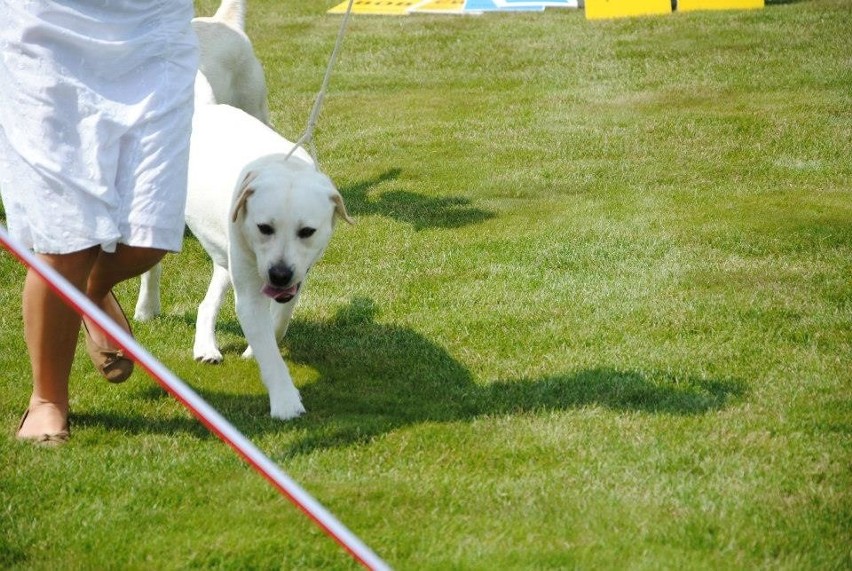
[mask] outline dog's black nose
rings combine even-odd
[[[285,287],[289,286],[294,274],[292,268],[282,263],[271,266],[268,272],[270,284],[277,287]]]

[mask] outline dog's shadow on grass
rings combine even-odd
[[[429,228],[458,228],[487,220],[496,216],[493,212],[473,206],[470,199],[458,196],[448,197],[431,197],[404,190],[394,189],[371,193],[375,188],[392,183],[400,177],[401,169],[391,169],[375,177],[340,188],[349,212],[354,216],[379,215],[410,224],[417,231]]]
[[[444,349],[410,329],[376,323],[376,309],[371,299],[355,299],[328,322],[293,321],[284,342],[289,363],[314,369],[314,380],[299,388],[308,413],[299,419],[283,422],[269,418],[266,393],[249,395],[207,388],[200,394],[250,438],[291,431],[285,446],[274,454],[278,458],[365,441],[403,426],[422,423],[469,421],[481,416],[517,414],[591,406],[653,414],[692,415],[719,409],[747,392],[745,384],[737,380],[680,378],[659,374],[652,377],[638,372],[601,367],[534,379],[520,379],[483,385],[475,382],[470,372]]]

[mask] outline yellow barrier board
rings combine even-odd
[[[424,3],[424,0],[353,0],[352,13],[357,14],[390,15],[406,15],[414,7]],[[345,13],[349,4],[349,0],[343,2],[327,11],[328,14],[341,14]]]
[[[638,16],[666,14],[671,13],[671,0],[585,0],[585,14],[587,19],[603,19]]]
[[[441,13],[450,14],[463,13],[464,11],[465,0],[429,0],[413,8],[410,12],[423,13]]]
[[[739,9],[759,9],[764,7],[764,0],[677,0],[677,11],[681,12],[701,10],[716,10]]]

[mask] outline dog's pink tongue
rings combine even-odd
[[[278,299],[284,297],[291,297],[295,296],[298,290],[298,285],[294,285],[288,288],[278,288],[268,284],[266,284],[261,291],[262,294],[273,299]]]

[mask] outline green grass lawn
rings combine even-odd
[[[579,10],[479,16],[353,17],[315,135],[321,165],[339,187],[357,224],[340,226],[308,286],[282,349],[309,413],[296,421],[273,422],[255,364],[238,357],[246,345],[230,302],[218,327],[226,363],[204,367],[190,358],[195,314],[209,278],[208,259],[192,236],[165,265],[163,317],[133,326],[137,337],[396,569],[850,569],[852,560],[852,4],[848,0],[769,2],[764,10],[698,13],[589,23]],[[19,322],[23,269],[8,254],[0,254],[0,416],[6,438],[0,438],[0,569],[353,569],[354,561],[141,371],[120,387],[98,378],[80,346],[72,377],[72,442],[48,451],[15,442],[13,433],[29,394],[31,380]],[[268,76],[273,124],[293,140],[304,128],[341,20],[324,12],[339,1],[250,0],[247,28]],[[136,283],[117,291],[128,312],[136,301]],[[204,0],[198,13],[211,14],[217,2]]]

